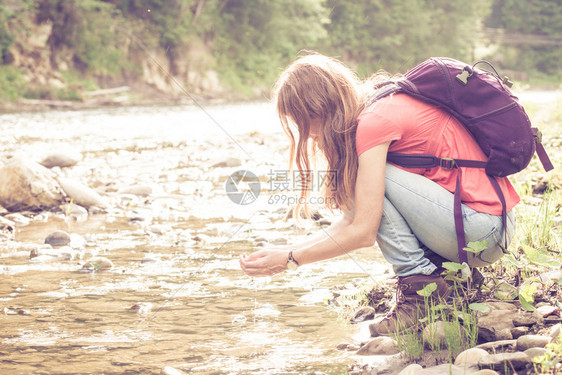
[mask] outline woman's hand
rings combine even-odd
[[[271,276],[284,271],[287,269],[287,263],[289,251],[288,249],[270,248],[268,249],[264,249],[249,255],[243,254],[240,257],[239,262],[242,269],[246,275],[258,277],[263,276]]]

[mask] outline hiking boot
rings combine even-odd
[[[431,275],[416,275],[398,278],[396,297],[396,305],[391,309],[387,315],[369,326],[369,329],[372,337],[384,335],[386,336],[397,333],[401,330],[408,328],[415,327],[419,320],[426,316],[424,297],[416,293],[432,283],[436,283],[437,288],[428,298],[429,305],[436,305],[450,297],[451,291],[448,284],[440,275],[433,274]]]

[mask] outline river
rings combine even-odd
[[[333,286],[366,282],[389,269],[374,248],[360,250],[349,256],[305,267],[270,278],[251,278],[243,275],[238,266],[239,254],[253,252],[265,244],[287,244],[321,228],[317,222],[308,222],[300,229],[283,219],[293,193],[282,192],[272,185],[271,176],[283,176],[288,160],[288,142],[269,103],[247,103],[230,105],[129,107],[5,114],[0,116],[1,157],[20,155],[36,161],[53,152],[81,154],[81,161],[73,168],[55,169],[54,173],[94,188],[109,201],[108,209],[92,212],[85,218],[71,218],[62,207],[61,212],[23,213],[31,222],[17,227],[13,238],[0,241],[0,374],[86,374],[161,373],[167,366],[192,374],[342,374],[353,361],[353,353],[334,349],[339,342],[352,340],[358,329],[339,317],[326,303]],[[62,229],[77,239],[77,256],[67,260],[57,258],[40,262],[29,258],[29,247],[43,243],[48,233]],[[249,170],[259,177],[261,191],[255,202],[243,205],[234,203],[225,192],[225,183],[234,170]],[[89,273],[79,272],[84,262],[93,255],[108,257],[114,265],[111,270]],[[146,197],[123,192],[125,187],[144,187],[153,191]],[[230,157],[234,166],[216,166]],[[325,220],[332,220],[330,213],[321,211]]]

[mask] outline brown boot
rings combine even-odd
[[[426,316],[424,297],[416,293],[431,283],[436,283],[437,288],[428,298],[428,303],[435,305],[448,298],[451,293],[448,283],[440,276],[432,274],[433,275],[416,275],[398,278],[396,298],[396,304],[386,316],[369,326],[371,336],[391,335],[397,333],[398,331],[416,326],[418,321]]]

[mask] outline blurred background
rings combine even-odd
[[[111,88],[117,93],[129,93],[116,100],[186,100],[181,85],[190,93],[204,99],[234,100],[268,98],[271,87],[280,71],[304,49],[315,50],[341,59],[364,77],[380,69],[396,73],[403,72],[430,56],[448,56],[469,62],[487,58],[514,80],[543,89],[557,89],[562,75],[562,3],[558,0],[357,0],[93,0],[0,0],[0,102],[6,105],[15,101],[38,100],[85,101],[97,95],[97,90]]]

